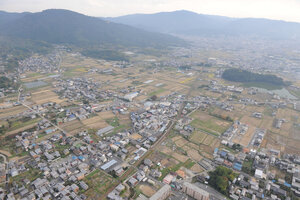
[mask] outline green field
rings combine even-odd
[[[148,94],[148,96],[152,96],[157,95],[166,91],[166,89],[162,88],[159,89]]]
[[[179,163],[171,167],[167,167],[162,170],[161,169],[162,175],[159,179],[161,182],[165,176],[171,172],[175,172],[181,168],[182,167],[184,167],[188,169],[192,168],[196,163],[190,159],[186,160],[183,164],[183,162],[179,162]]]
[[[189,159],[182,165],[186,168],[189,169],[193,167],[196,163],[193,161]]]
[[[40,177],[41,179],[42,175],[42,172],[39,170],[34,168],[30,168],[29,170],[14,177],[12,177],[10,178],[10,182],[15,182],[21,184],[24,179],[29,179],[27,180],[33,181],[38,178]]]
[[[207,134],[203,132],[197,130],[193,132],[190,138],[190,141],[196,143],[196,144],[200,144],[204,141],[207,136]]]
[[[107,123],[114,127],[118,127],[120,125],[118,117],[112,117],[114,118],[107,119],[106,122]]]
[[[12,122],[9,129],[6,131],[11,131],[27,126],[38,122],[42,119],[38,118],[33,119],[25,122],[18,121],[20,120]]]
[[[130,124],[121,124],[119,119],[117,118],[119,117],[112,117],[114,118],[107,119],[106,122],[107,123],[114,127],[115,127],[113,131],[110,133],[106,134],[106,136],[111,136],[119,132],[125,130],[123,129],[127,129],[130,128]]]
[[[224,127],[216,124],[213,119],[209,119],[205,121],[198,119],[194,119],[191,123],[192,126],[198,129],[211,134],[218,136],[220,135],[227,130],[227,127]]]
[[[105,193],[106,193],[109,188],[116,183],[116,180],[112,177],[104,172],[98,169],[97,169],[85,177],[84,180],[88,185],[89,187],[89,189],[85,192],[87,196],[91,199],[98,199]]]

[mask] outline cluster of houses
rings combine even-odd
[[[239,135],[245,135],[247,133],[248,129],[248,125],[244,123],[242,123],[239,121],[235,121],[222,135],[222,137],[228,141],[231,141],[234,136]]]
[[[266,130],[265,129],[257,128],[254,133],[254,137],[253,135],[251,142],[250,140],[250,146],[256,149],[259,148],[266,134]]]
[[[134,87],[130,87],[122,88],[117,91],[107,90],[101,90],[101,86],[108,83],[96,82],[93,79],[89,78],[90,79],[84,78],[74,78],[65,80],[63,79],[57,78],[53,85],[56,88],[55,91],[61,98],[66,98],[72,101],[77,100],[86,100],[90,102],[93,102],[109,100],[115,99],[117,97],[128,101],[132,101],[138,94],[138,92],[134,92]],[[122,95],[122,93],[124,94],[126,95]]]
[[[243,163],[246,157],[246,154],[242,152],[241,152],[236,155],[232,153],[225,149],[219,150],[217,147],[214,151],[214,163],[218,165],[223,165],[229,168],[231,168],[235,170],[240,171],[242,170]]]
[[[211,92],[220,93],[224,93],[228,91],[229,92],[239,93],[239,94],[243,92],[244,89],[241,87],[237,87],[233,85],[231,86],[225,86],[219,83],[215,80],[211,80],[209,85],[208,88]]]
[[[89,188],[88,184],[84,181],[84,177],[102,163],[105,163],[109,157],[109,155],[106,159],[105,155],[97,151],[97,144],[92,145],[79,141],[74,138],[64,136],[64,134],[56,134],[47,140],[36,143],[34,143],[34,139],[30,140],[25,137],[26,133],[24,133],[18,137],[23,145],[24,150],[30,151],[29,152],[30,157],[22,160],[22,164],[15,162],[9,162],[8,169],[10,177],[15,177],[23,173],[27,173],[31,174],[35,172],[37,177],[31,181],[29,176],[21,182],[12,182],[12,187],[9,187],[8,194],[9,199],[34,199],[38,198],[43,199],[74,199],[78,200],[87,198],[82,193]],[[96,163],[99,158],[100,163]]]
[[[165,131],[173,118],[177,116],[180,105],[177,101],[179,96],[177,100],[157,102],[147,102],[143,104],[137,112],[133,112],[129,115],[132,121],[132,129],[118,133],[108,134],[115,130],[111,125],[97,131],[95,134],[102,138],[101,141],[97,141],[93,136],[86,131],[79,132],[76,137],[66,137],[65,133],[53,127],[49,121],[45,120],[40,120],[35,129],[31,131],[23,132],[15,137],[17,140],[16,145],[28,152],[28,156],[23,160],[24,164],[12,163],[9,167],[9,176],[13,178],[25,173],[36,172],[39,177],[31,181],[25,180],[23,181],[13,182],[13,187],[7,191],[7,196],[11,199],[33,199],[35,198],[48,199],[54,198],[59,199],[85,199],[84,191],[88,190],[89,186],[84,180],[84,177],[94,170],[102,170],[114,176],[121,176],[127,168],[141,158]],[[148,180],[153,183],[155,178],[161,177],[161,172],[151,168],[153,165],[152,161],[146,159],[139,169],[136,174],[129,179],[128,185],[133,187],[139,182],[144,180],[149,174],[154,176]],[[83,105],[78,109],[64,109],[54,104],[45,104],[33,107],[36,112],[42,113],[48,109],[52,108],[59,113],[63,113],[64,117],[69,120],[73,114],[77,118],[85,112],[90,113],[92,106],[87,105]],[[123,187],[120,184],[109,196],[113,199],[118,199]],[[47,134],[53,133],[48,139],[41,141],[37,140],[40,133]],[[109,108],[121,112],[120,109],[126,109],[127,103]],[[141,136],[134,140],[132,135],[137,133]]]
[[[130,115],[132,121],[132,125],[134,130],[138,131],[139,134],[146,138],[149,138],[154,143],[157,139],[167,128],[171,118],[173,118],[176,116],[179,109],[180,105],[179,103],[163,102],[155,103],[149,102],[144,104],[144,109],[138,110],[140,111],[135,112]]]
[[[16,176],[20,173],[37,172],[36,177],[33,181],[29,181],[33,177],[28,177],[24,179],[20,182],[12,182],[12,185],[9,189],[7,197],[9,199],[20,199],[24,200],[41,199],[71,199],[82,200],[87,198],[86,196],[80,193],[89,189],[89,187],[85,181],[83,180],[85,176],[90,172],[89,165],[85,163],[79,159],[74,159],[69,157],[55,161],[49,161],[41,160],[39,162],[36,156],[34,160],[27,161],[27,163],[32,168],[25,168],[24,164],[20,165],[12,162],[9,163],[9,167],[11,172],[12,177]],[[35,151],[37,156],[38,152],[41,155],[43,151],[42,147],[41,147],[31,151]],[[37,151],[37,149],[42,149],[41,151]]]
[[[253,114],[252,112],[252,117],[254,117],[260,119],[262,118],[262,113],[258,112],[254,112]]]
[[[57,50],[52,53],[48,54],[44,56],[33,56],[25,59],[19,62],[19,66],[18,70],[20,74],[30,71],[33,72],[38,72],[46,74],[47,73],[59,72],[61,71],[59,67],[60,62],[61,58],[61,54],[59,50]]]
[[[294,161],[292,157],[288,162],[287,159],[282,159],[278,157],[278,151],[270,150],[268,154],[260,152],[248,154],[253,161],[252,165],[253,173],[251,176],[249,174],[241,173],[236,183],[231,190],[231,198],[236,199],[240,199],[242,195],[242,199],[251,199],[255,198],[260,199],[290,199],[290,194],[293,193],[299,197],[299,187],[298,180],[299,167]],[[277,178],[276,174],[269,170],[270,165],[275,167],[286,172],[285,179],[281,178]],[[286,178],[290,176],[293,178]]]
[[[1,80],[4,81],[2,87],[0,87],[0,98],[2,98],[9,94],[16,93],[17,91],[17,84],[11,85],[7,85],[7,80],[3,79]],[[4,71],[5,67],[0,65],[0,78],[2,78],[4,77],[8,79],[10,83],[17,83],[18,81],[18,73],[16,71],[10,72],[8,72]],[[2,72],[1,70],[2,68],[3,70]],[[1,64],[1,59],[0,62]]]
[[[284,154],[280,159],[280,151],[274,150],[273,149],[269,150],[263,149],[259,152],[255,152],[251,151],[246,153],[241,152],[235,155],[224,149],[221,150],[217,149],[214,152],[215,162],[212,164],[223,165],[236,171],[239,175],[231,184],[229,190],[229,195],[231,199],[239,200],[241,199],[245,200],[256,199],[290,199],[291,193],[294,193],[295,196],[300,196],[300,179],[299,172],[300,168],[299,163],[299,155]],[[270,166],[277,168],[285,174],[285,178],[278,178],[274,170],[270,170]],[[249,170],[243,170],[244,162],[250,163]],[[207,181],[204,178],[202,182]]]
[[[284,119],[275,119],[274,122],[274,127],[278,129],[280,129],[283,123],[288,122]]]
[[[100,91],[100,88],[101,84],[97,82],[95,82],[91,79],[83,78],[75,78],[71,79],[66,79],[68,80],[61,79],[57,79],[52,85],[56,88],[54,92],[57,92],[61,98],[66,98],[72,101],[75,100],[83,100],[94,101],[102,99],[103,100],[111,99],[114,95],[114,93],[110,91]]]
[[[194,131],[196,129],[189,124],[192,122],[192,118],[186,117],[179,119],[175,126],[175,130],[178,130],[180,134],[187,138],[189,138]]]

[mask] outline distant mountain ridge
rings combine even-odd
[[[36,13],[9,13],[1,11],[0,14],[0,35],[48,42],[50,43],[61,44],[66,43],[76,45],[108,45],[106,44],[145,47],[143,46],[152,47],[159,47],[171,45],[176,45],[184,43],[183,40],[177,38],[169,35],[159,33],[155,33],[128,26],[129,25],[119,24],[107,21],[94,17],[87,16],[82,14],[67,10],[57,9],[51,9]]]
[[[0,11],[0,27],[2,27],[6,24],[18,19],[27,14],[29,13],[11,13],[3,11]]]
[[[234,18],[219,16],[198,14],[190,11],[180,10],[182,11],[164,12],[152,14],[135,14],[112,18],[106,18],[106,19],[117,23],[121,23],[147,30],[155,31],[163,33],[182,34],[184,35],[203,36],[211,35],[216,36],[220,35],[235,36],[252,36],[270,39],[300,39],[300,23],[290,22],[275,20],[252,18]]]

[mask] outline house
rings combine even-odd
[[[169,174],[163,179],[163,182],[166,184],[170,184],[174,177],[173,175]]]
[[[120,193],[121,192],[125,189],[125,186],[123,184],[119,184],[115,189],[116,190]]]
[[[109,200],[123,200],[123,198],[121,197],[113,191],[109,193],[107,197]]]
[[[184,171],[179,169],[179,170],[176,171],[177,176],[178,176],[184,179],[185,177],[185,172]]]
[[[297,189],[299,193],[300,191],[300,174],[299,173],[295,173],[293,176],[292,183],[292,187],[296,189],[296,191]]]
[[[89,187],[88,186],[84,181],[80,181],[79,183],[80,187],[84,190],[88,190]]]
[[[271,186],[271,190],[273,194],[277,195],[286,196],[287,192],[284,190],[280,188],[274,187],[276,186]]]
[[[12,168],[10,171],[11,176],[14,177],[18,175],[19,173],[17,169],[16,168]]]
[[[132,187],[136,186],[138,184],[138,180],[132,177],[128,180],[128,184]]]
[[[114,172],[116,176],[120,177],[124,172],[124,170],[122,166],[121,165],[117,165],[119,166],[114,167],[113,172]]]
[[[110,132],[114,130],[114,127],[112,126],[108,126],[104,128],[98,130],[96,134],[101,137],[101,136]]]
[[[254,176],[259,179],[264,179],[262,178],[266,179],[266,174],[260,169],[256,169],[255,171],[255,175]]]
[[[149,167],[152,167],[153,166],[153,162],[149,159],[145,159],[144,162],[145,165]]]
[[[114,159],[113,159],[109,161],[108,162],[101,166],[101,169],[105,171],[110,171],[111,168],[118,163],[118,161]]]
[[[84,173],[78,173],[76,176],[76,177],[78,181],[84,179],[85,176]]]
[[[75,184],[73,183],[71,186],[71,190],[76,193],[79,191],[79,187]]]
[[[134,92],[132,93],[126,94],[123,98],[128,101],[132,101],[135,97],[137,97],[139,93],[138,92]]]

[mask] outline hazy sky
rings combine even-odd
[[[0,0],[0,10],[19,12],[28,11],[35,12],[51,8],[60,8],[72,10],[92,16],[117,16],[136,13],[151,13],[165,11],[183,10],[183,9],[205,14],[211,14],[235,17],[254,17],[261,18],[280,19],[290,21],[295,21],[300,22],[300,0]]]

